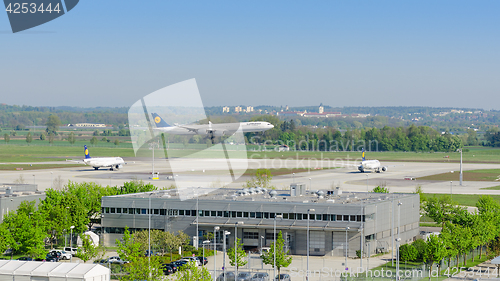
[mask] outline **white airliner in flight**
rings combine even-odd
[[[86,165],[92,166],[96,171],[100,168],[105,167],[109,167],[111,171],[116,170],[122,168],[124,164],[126,164],[122,158],[120,157],[102,157],[94,158],[90,157],[89,152],[89,151],[86,145],[84,145],[84,149],[85,159],[81,160],[72,160],[70,161],[83,163]]]
[[[153,119],[156,126],[155,130],[158,130],[166,133],[178,135],[206,135],[211,137],[220,136],[231,135],[240,128],[244,133],[251,132],[260,132],[267,131],[275,126],[268,122],[258,121],[252,122],[230,123],[224,123],[214,124],[209,121],[209,124],[195,125],[191,124],[187,125],[178,125],[172,126],[168,124],[156,113],[152,113]]]
[[[388,169],[388,167],[386,166],[382,166],[379,161],[380,160],[366,160],[365,157],[365,151],[363,147],[362,152],[362,162],[358,166],[358,170],[362,173],[364,173],[366,169],[367,170],[372,170],[378,173],[387,171]]]

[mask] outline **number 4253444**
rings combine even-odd
[[[60,5],[58,2],[55,6],[56,7],[52,7],[52,4],[50,3],[44,7],[43,3],[40,3],[37,7],[37,3],[9,3],[9,4],[6,9],[7,12],[10,13],[18,14],[23,13],[23,14],[30,13],[34,14],[35,13],[53,13],[51,12],[59,13],[61,12]]]

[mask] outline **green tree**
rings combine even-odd
[[[442,260],[446,255],[446,247],[444,242],[439,236],[431,234],[428,239],[426,243],[427,245],[426,249],[424,253],[424,261],[428,264],[431,269],[433,265],[433,264]],[[431,277],[432,276],[429,276],[429,281]]]
[[[82,234],[84,235],[80,235],[80,236],[82,240],[82,246],[78,248],[78,250],[76,256],[82,260],[83,260],[85,264],[88,260],[95,259],[102,259],[105,253],[105,249],[104,246],[100,245],[96,246],[91,238],[89,234]]]
[[[48,140],[50,144],[53,144],[55,136],[53,133],[49,133],[48,136]]]
[[[95,136],[91,138],[90,142],[94,147],[98,142],[98,140]]]
[[[176,280],[183,281],[191,281],[195,280],[200,281],[209,281],[213,280],[209,272],[206,267],[202,266],[203,267],[198,267],[195,263],[191,261],[183,266],[177,276]]]
[[[405,245],[401,245],[399,249],[400,253],[400,260],[406,262],[410,261],[414,261],[417,259],[418,253],[417,249],[412,245],[410,244],[403,244]]]
[[[46,136],[45,132],[42,132],[40,136],[40,140],[42,140],[42,141],[46,140]]]
[[[437,223],[444,225],[445,222],[450,220],[453,215],[456,204],[452,200],[450,196],[446,195],[442,197],[430,197],[424,205],[424,210],[430,218],[431,218]]]
[[[71,132],[68,136],[67,141],[68,139],[68,142],[72,145],[76,142],[76,138],[74,132]]]
[[[57,129],[58,131],[60,124],[61,126],[61,122],[58,116],[53,114],[49,116],[46,123],[47,128],[46,129],[47,134],[51,135],[49,134],[57,135]]]
[[[4,135],[4,139],[5,143],[8,143],[10,141],[10,137],[9,134],[5,133]]]
[[[248,262],[244,259],[248,256],[247,255],[243,248],[243,244],[241,242],[240,238],[237,238],[236,247],[236,257],[235,254],[235,248],[234,246],[228,249],[227,252],[228,257],[231,265],[233,266],[237,265],[238,269],[239,268],[246,265],[247,263]]]
[[[28,132],[28,134],[26,136],[26,141],[29,145],[31,143],[33,139],[32,136],[30,132]]]
[[[117,139],[116,138],[114,142],[115,146],[118,146],[120,143],[121,142]]]
[[[257,169],[255,173],[255,174],[256,175],[246,182],[245,186],[249,188],[254,187],[258,187],[271,188],[270,183],[273,177],[271,171],[268,169]]]
[[[385,187],[378,186],[376,187],[372,190],[372,192],[377,193],[389,193],[389,189]]]
[[[423,261],[424,257],[424,254],[426,250],[427,245],[423,239],[416,239],[412,244],[412,245],[417,251],[417,255],[416,260]]]
[[[287,267],[291,264],[292,260],[292,256],[289,256],[289,251],[285,251],[284,247],[285,243],[283,238],[281,230],[277,235],[276,244],[276,248],[274,242],[271,243],[270,250],[266,253],[261,256],[264,264],[270,265],[274,267],[274,247],[276,250],[276,267],[278,270],[278,276],[282,267]]]

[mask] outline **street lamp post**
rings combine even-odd
[[[292,173],[293,179],[293,183],[295,183],[295,173]]]
[[[399,274],[399,242],[401,241],[400,234],[400,213],[401,215],[400,209],[402,204],[399,200],[398,205],[398,231],[397,246],[396,244],[397,249],[396,262],[397,267],[396,274],[396,281],[398,281],[400,277],[399,278],[398,272]]]
[[[74,226],[70,226],[70,232],[71,230],[70,239],[70,250],[71,248],[70,262],[72,262],[73,251],[72,246],[72,230],[76,227]]]
[[[452,197],[452,181],[450,181],[450,197]]]
[[[274,255],[273,260],[273,264],[274,276],[276,276],[276,218],[281,218],[284,216],[280,215],[275,215],[274,218],[274,235],[273,252]]]
[[[217,259],[216,254],[216,237],[217,239],[216,233],[220,228],[219,226],[215,226],[214,229],[214,275],[213,280],[216,281],[216,257]]]
[[[34,185],[36,185],[36,178],[34,173],[33,175],[34,181]]]
[[[462,149],[458,149],[458,150],[460,153],[460,186],[462,186],[463,181],[463,177],[462,162]]]
[[[226,281],[226,236],[232,234],[228,231],[224,231],[223,240],[223,275],[224,281]]]
[[[369,192],[368,183],[368,174],[366,174],[366,184],[367,192]]]
[[[348,270],[347,264],[348,250],[348,231],[350,228],[351,227],[347,227],[345,228],[346,232],[346,236],[345,249],[345,269]]]
[[[236,222],[235,225],[235,233],[234,250],[234,254],[235,272],[235,277],[236,281],[238,277],[238,265],[237,248],[237,227],[240,223],[242,225],[245,223],[243,222]]]
[[[203,256],[202,262],[202,266],[206,265],[205,264],[204,261],[205,263],[205,254],[204,256],[205,250],[205,244],[211,243],[210,242],[210,240],[205,240],[205,242],[204,240],[202,244],[203,248],[203,254],[202,258]]]
[[[306,244],[307,251],[306,249],[307,257],[307,263],[306,276],[306,280],[308,280],[309,274],[309,253],[310,249],[309,240],[309,226],[310,216],[310,212],[315,212],[315,209],[308,209],[307,216],[307,239]]]
[[[309,190],[312,190],[311,178],[309,178],[309,184],[310,182],[309,186]]]
[[[263,242],[264,236],[259,237],[262,238],[260,240],[261,244],[260,251],[260,255],[262,255],[263,254],[262,249],[264,245],[263,246]]]

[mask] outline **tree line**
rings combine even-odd
[[[444,259],[447,263],[449,268],[453,259],[458,263],[462,262],[463,266],[467,266],[467,254],[472,253],[472,260],[474,260],[474,249],[479,248],[479,255],[481,259],[484,253],[490,258],[500,255],[500,204],[489,196],[481,196],[476,205],[479,210],[475,213],[469,213],[466,207],[459,206],[449,196],[439,197],[423,198],[422,204],[422,208],[426,215],[442,226],[442,232],[438,235],[432,235],[425,241],[421,239],[415,241],[411,244],[405,244],[400,247],[400,260],[405,261],[424,261],[430,266],[440,262]],[[482,251],[486,246],[487,252]]]

